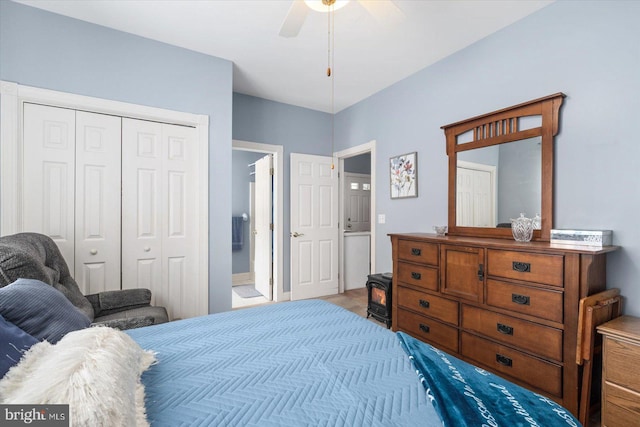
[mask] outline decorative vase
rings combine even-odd
[[[515,219],[511,219],[512,231],[513,236],[516,241],[521,242],[529,242],[532,238],[534,226],[534,219],[530,218],[526,218],[522,212],[519,218]]]
[[[540,230],[541,228],[541,218],[539,214],[537,212],[535,216],[533,219],[533,229],[536,230]]]
[[[445,236],[448,227],[446,226],[435,226],[432,228],[436,231],[436,235],[440,237],[441,237]]]

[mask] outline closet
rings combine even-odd
[[[18,191],[22,196],[22,207],[18,222],[20,231],[36,231],[51,236],[58,245],[83,293],[142,287],[151,289],[155,304],[167,307],[171,319],[204,314],[200,297],[203,293],[199,287],[208,285],[199,275],[198,244],[199,240],[198,195],[199,173],[207,173],[199,168],[196,128],[25,102],[23,106],[22,129],[22,179],[18,181]]]

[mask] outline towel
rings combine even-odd
[[[242,250],[244,240],[243,236],[244,222],[242,217],[232,217],[232,250],[236,251],[238,250]]]

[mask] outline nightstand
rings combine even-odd
[[[622,316],[597,327],[598,332],[603,335],[603,372],[602,395],[602,427],[635,426],[640,426],[640,318],[629,316]]]

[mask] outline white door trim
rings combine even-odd
[[[283,252],[284,242],[283,238],[284,228],[283,212],[284,206],[284,181],[283,177],[284,173],[284,151],[282,145],[276,145],[237,140],[232,140],[232,149],[273,154],[274,176],[274,221],[274,267],[273,271],[274,281],[274,301],[278,302],[290,300],[290,292],[284,292],[283,273]]]
[[[372,274],[376,272],[376,203],[376,189],[377,185],[376,172],[376,140],[372,140],[366,143],[340,151],[334,153],[334,157],[338,158],[339,168],[339,176],[344,177],[344,159],[362,154],[371,153],[371,203],[370,207],[371,229],[370,247],[371,269]],[[341,232],[339,236],[339,249],[340,259],[339,266],[340,272],[339,289],[339,293],[344,292],[344,234]],[[343,193],[340,189],[339,202],[339,217],[344,219],[344,212]],[[338,187],[342,189],[342,183]]]
[[[208,262],[209,238],[208,210],[209,196],[208,175],[209,141],[209,116],[200,115],[103,99],[44,89],[21,85],[14,82],[0,81],[0,170],[2,178],[0,185],[0,235],[12,234],[20,231],[20,223],[21,196],[18,191],[19,183],[22,178],[20,166],[22,164],[21,149],[22,142],[20,133],[22,117],[20,113],[25,102],[39,103],[52,106],[161,122],[172,124],[190,126],[196,128],[200,175],[197,184],[197,215],[199,219],[198,264],[198,275],[203,282],[203,293],[198,299],[202,305],[198,311],[208,313],[209,273]]]

